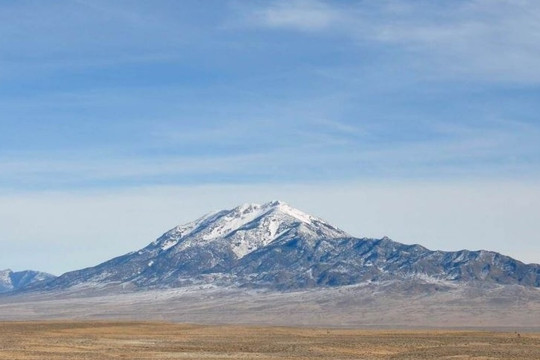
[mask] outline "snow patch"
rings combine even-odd
[[[161,245],[161,250],[165,251],[174,246],[178,243],[179,240],[174,239],[170,239],[166,241]]]

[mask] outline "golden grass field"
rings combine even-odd
[[[238,326],[208,326],[147,322],[48,321],[44,322],[0,322],[0,359],[51,359],[217,359],[528,359],[540,359],[540,334],[505,332],[430,330],[365,330]]]

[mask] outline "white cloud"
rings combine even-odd
[[[237,122],[227,122],[212,128],[196,128],[182,132],[172,127],[166,132],[161,127],[153,135],[161,145],[165,140],[173,146],[180,145],[178,150],[156,155],[133,154],[128,155],[115,148],[97,150],[63,151],[5,152],[0,155],[0,186],[7,188],[68,187],[93,186],[102,182],[121,184],[150,184],[157,180],[161,183],[213,183],[214,179],[245,183],[245,179],[257,183],[272,179],[280,181],[303,181],[315,178],[322,180],[372,178],[420,178],[463,177],[481,179],[493,177],[502,178],[538,178],[538,144],[539,130],[533,125],[517,121],[491,119],[472,125],[429,120],[422,123],[423,138],[408,138],[392,132],[391,124],[386,124],[380,129],[322,118],[315,118],[306,121],[269,123],[259,127]]]
[[[411,7],[408,11],[392,15],[393,21],[374,26],[376,40],[402,46],[414,53],[422,56],[447,72],[448,77],[458,74],[476,76],[484,80],[498,81],[533,82],[540,82],[540,65],[537,60],[540,55],[540,4],[534,1],[497,1],[475,0],[451,4],[443,8],[436,7],[429,10],[421,9],[421,5]]]
[[[406,66],[433,78],[453,78],[459,76],[475,80],[526,83],[540,83],[540,20],[540,3],[532,0],[511,1],[507,0],[477,0],[432,3],[409,1],[386,1],[340,4],[336,2],[302,1],[289,2],[285,1],[272,2],[257,9],[251,9],[251,17],[243,15],[243,19],[250,18],[249,25],[271,28],[280,28],[304,31],[317,31],[350,39],[362,47],[366,41],[401,49],[402,53],[394,61],[400,61],[402,66]]]
[[[256,10],[249,14],[249,22],[255,25],[271,27],[272,28],[287,28],[305,31],[311,31],[322,30],[335,23],[341,16],[340,12],[323,2],[311,0],[294,0],[290,1],[273,1],[263,8]]]

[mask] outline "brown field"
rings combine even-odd
[[[529,359],[540,359],[540,334],[505,332],[435,330],[365,330],[238,326],[208,326],[147,322],[98,322],[94,321],[74,322],[6,322],[0,323],[0,359],[177,359]]]

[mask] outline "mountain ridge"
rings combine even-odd
[[[56,276],[43,272],[32,270],[17,271],[13,271],[10,269],[6,269],[4,270],[0,270],[0,293],[7,293],[11,292],[16,291],[30,285],[35,285],[42,282],[47,282],[57,277]]]
[[[421,281],[487,282],[540,287],[540,264],[527,264],[498,253],[486,250],[434,251],[417,244],[411,245],[402,244],[385,237],[381,239],[357,238],[317,217],[307,214],[280,201],[273,201],[263,204],[244,204],[229,210],[223,210],[207,214],[192,222],[174,227],[142,249],[117,257],[95,266],[66,273],[48,282],[27,287],[32,290],[57,290],[80,287],[120,286],[125,289],[141,289],[179,287],[196,284],[212,284],[220,286],[251,287],[262,287],[279,290],[286,290],[317,287],[336,287],[373,281],[417,279]]]

